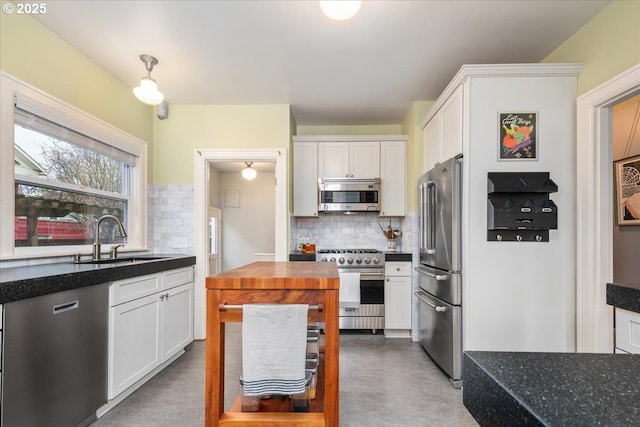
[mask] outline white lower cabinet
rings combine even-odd
[[[193,267],[180,269],[114,282],[111,286],[110,293],[109,358],[108,399],[113,399],[138,382],[179,352],[193,340]]]
[[[615,307],[615,321],[616,327],[615,331],[616,345],[615,353],[620,353],[620,349],[623,352],[635,354],[640,354],[640,313],[630,311]]]
[[[411,262],[403,262],[393,261],[385,263],[385,286],[384,290],[385,306],[385,337],[391,338],[398,337],[402,337],[409,338],[411,330],[411,310],[412,304],[411,281]]]

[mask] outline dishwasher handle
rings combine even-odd
[[[76,309],[79,307],[79,300],[69,302],[60,304],[53,306],[53,313],[54,315],[62,313],[68,311]]]
[[[423,297],[422,295],[427,295],[423,292],[419,291],[415,293],[416,297],[422,302],[426,304],[432,308],[437,312],[446,312],[446,307],[444,306],[439,306],[434,304]]]

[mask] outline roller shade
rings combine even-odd
[[[41,133],[49,136],[53,138],[77,145],[81,147],[88,148],[129,165],[134,167],[137,163],[138,157],[136,154],[125,151],[87,135],[59,124],[55,117],[42,117],[44,116],[51,115],[45,107],[36,102],[23,97],[16,96],[14,99],[15,106],[14,113],[14,121],[21,126]]]

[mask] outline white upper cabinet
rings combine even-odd
[[[440,113],[441,117],[441,161],[444,161],[462,153],[463,111],[463,86],[459,86],[444,104]]]
[[[349,142],[349,155],[350,177],[359,178],[376,178],[380,177],[380,141],[373,141],[369,142]]]
[[[320,142],[318,147],[319,155],[318,177],[322,178],[376,178],[380,176],[380,141],[348,141],[346,142]]]
[[[441,115],[436,115],[426,126],[424,129],[425,149],[425,170],[429,170],[441,161]]]
[[[380,176],[381,180],[381,207],[380,216],[404,216],[406,213],[406,141],[382,141],[380,146],[381,160]]]
[[[424,127],[425,155],[426,171],[440,163],[461,153],[462,153],[463,111],[463,87],[461,86],[456,89],[442,106],[431,118]]]
[[[293,147],[293,155],[294,197],[293,201],[294,207],[294,216],[305,217],[318,217],[318,212],[317,208],[318,204],[318,143],[314,141],[308,142],[296,142]]]
[[[293,165],[294,189],[293,212],[295,217],[318,217],[318,178],[359,178],[364,179],[381,178],[381,207],[380,216],[406,216],[406,161],[406,136],[402,135],[326,135],[324,136],[294,136],[293,141]]]

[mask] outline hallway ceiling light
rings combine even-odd
[[[345,20],[354,16],[359,10],[361,6],[361,1],[337,0],[330,0],[326,1],[320,1],[320,6],[324,14],[330,18],[336,20]]]
[[[158,91],[157,83],[151,77],[151,72],[154,66],[158,64],[158,60],[154,56],[144,55],[140,55],[140,59],[145,65],[148,74],[146,77],[142,77],[139,86],[134,88],[133,91],[137,99],[144,103],[151,105],[157,105],[161,103],[164,97],[162,93]]]
[[[241,171],[243,178],[244,178],[248,180],[252,180],[257,177],[257,173],[255,169],[251,168],[251,166],[253,162],[245,162],[245,163],[247,167]]]

